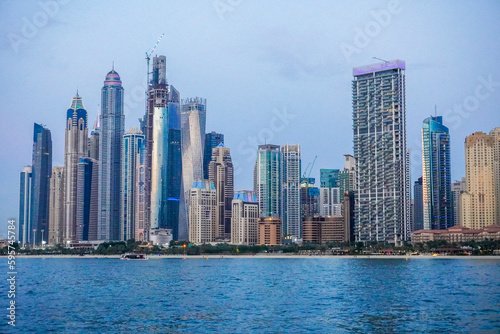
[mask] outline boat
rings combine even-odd
[[[148,258],[147,256],[143,254],[127,253],[125,254],[123,254],[120,259],[123,260],[148,260]]]

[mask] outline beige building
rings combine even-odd
[[[282,230],[282,222],[280,218],[272,217],[266,217],[264,218],[259,218],[258,223],[259,232],[258,243],[260,245],[281,245],[282,243],[281,228]]]
[[[444,240],[451,243],[457,242],[458,243],[472,241],[480,241],[489,239],[500,240],[500,225],[491,225],[481,229],[472,229],[461,226],[454,226],[446,230],[420,230],[412,232],[412,243],[420,243],[437,240]]]
[[[234,199],[232,203],[231,238],[231,244],[240,245],[254,245],[258,243],[258,231],[259,209],[258,202],[246,202],[240,199]]]
[[[209,243],[215,241],[216,233],[216,191],[213,182],[206,180],[198,180],[194,182],[190,192],[189,219],[189,241],[199,244]]]
[[[335,242],[342,243],[349,241],[349,229],[343,216],[333,216],[329,217],[319,216],[315,216],[306,219],[303,223],[303,241],[312,243],[321,244],[331,243]]]
[[[52,245],[63,244],[64,217],[64,167],[53,167],[50,181],[49,202],[49,227],[48,244]]]
[[[496,210],[497,223],[500,223],[500,127],[497,127],[490,132],[490,135],[493,139],[493,162],[494,176],[496,188],[495,192],[496,202],[496,206],[497,212]]]
[[[498,210],[498,202],[495,194],[499,185],[496,185],[494,166],[494,161],[495,141],[499,140],[492,135],[488,135],[482,132],[478,132],[466,137],[465,146],[466,172],[466,191],[461,194],[460,199],[461,203],[460,208],[460,222],[462,226],[474,229],[480,229],[498,222],[497,214]]]

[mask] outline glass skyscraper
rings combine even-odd
[[[415,181],[414,186],[414,195],[413,216],[413,220],[412,227],[413,231],[420,230],[424,228],[424,219],[423,214],[424,216],[423,203],[423,182],[422,177],[419,177],[417,181]]]
[[[281,218],[281,155],[280,146],[269,144],[265,145],[259,145],[258,148],[254,182],[255,182],[254,189],[257,193],[260,213],[260,217],[270,217]]]
[[[19,213],[19,231],[18,240],[22,246],[31,243],[32,238],[31,225],[31,202],[32,180],[32,166],[25,166],[23,170],[20,174],[20,190]]]
[[[282,207],[281,211],[282,217],[282,226],[283,236],[294,236],[300,239],[301,235],[301,158],[300,145],[292,145],[286,144],[281,147],[281,174],[282,190],[281,201]],[[316,197],[316,200],[319,195],[319,191]]]
[[[88,136],[87,113],[83,105],[83,100],[78,94],[72,100],[70,107],[67,111],[65,137],[65,150],[64,181],[65,213],[63,238],[65,243],[69,241],[76,241],[77,200],[77,187],[78,169],[79,158],[88,156]]]
[[[42,125],[34,123],[32,167],[31,214],[31,228],[33,229],[35,238],[32,242],[35,244],[42,244],[42,241],[48,242],[49,224],[49,202],[50,180],[52,169],[52,147],[51,132]]]
[[[356,241],[361,242],[379,241],[399,244],[409,237],[409,195],[406,135],[405,82],[405,63],[400,60],[395,60],[352,69],[354,78],[352,82],[354,149],[354,157],[356,161],[355,228]]]
[[[441,116],[432,117],[432,116],[423,120],[422,131],[422,180],[423,202],[423,229],[440,229],[444,230],[454,225],[453,218],[453,207],[451,191],[450,145],[449,129],[443,125]]]
[[[77,193],[77,212],[76,235],[76,240],[78,241],[97,240],[97,232],[98,202],[98,194],[97,190],[98,184],[98,173],[99,169],[97,160],[91,158],[81,157],[79,161],[77,169],[78,170]]]
[[[212,159],[212,150],[220,144],[224,144],[224,135],[213,131],[209,133],[206,133],[205,138],[204,150],[203,167],[203,179],[209,179],[208,172],[208,168],[210,163]]]
[[[101,91],[101,106],[100,123],[99,148],[99,171],[98,202],[98,240],[120,240],[120,207],[122,140],[124,133],[124,122],[125,118],[123,113],[124,101],[124,92],[119,74],[113,68],[105,77],[104,85]]]
[[[122,163],[121,180],[121,202],[120,225],[120,240],[124,241],[135,238],[135,208],[136,210],[135,200],[136,178],[138,162],[136,161],[141,158],[139,154],[144,140],[144,136],[139,128],[132,128],[127,131],[123,137]]]

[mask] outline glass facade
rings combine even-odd
[[[39,124],[34,123],[32,167],[31,214],[31,228],[35,230],[33,244],[42,244],[42,236],[44,241],[48,243],[49,223],[49,201],[50,179],[52,171],[52,143],[50,130]]]
[[[203,164],[203,176],[204,180],[209,178],[208,173],[208,168],[210,163],[212,159],[212,150],[220,144],[224,145],[224,136],[223,134],[212,131],[212,132],[206,134],[205,137],[204,153]]]
[[[77,168],[78,172],[77,187],[77,211],[76,234],[76,240],[78,241],[97,240],[97,207],[98,194],[96,190],[98,186],[98,161],[91,158],[81,158]]]
[[[260,217],[273,217],[277,218],[281,217],[281,155],[280,146],[276,145],[266,144],[258,147],[255,175],[255,182],[254,189],[256,190],[259,203]]]
[[[444,230],[454,225],[453,218],[453,207],[451,191],[450,142],[449,129],[443,125],[441,116],[431,117],[425,119],[422,125],[422,168],[423,224],[423,229],[437,229]]]
[[[352,83],[354,150],[354,156],[356,164],[355,225],[356,242],[384,241],[398,244],[408,239],[409,207],[409,195],[406,135],[405,82],[405,65],[403,61],[397,60],[352,69],[354,77]]]
[[[101,240],[120,240],[120,204],[121,176],[122,140],[124,133],[124,123],[125,119],[123,111],[124,101],[124,92],[120,77],[114,69],[106,75],[101,94],[100,135],[99,136],[99,171],[98,204],[98,238]]]
[[[413,231],[420,230],[424,228],[424,222],[423,213],[424,215],[423,206],[423,184],[422,177],[419,177],[417,181],[415,181],[414,186],[414,193],[413,216],[413,222],[412,227]]]
[[[23,170],[20,174],[20,189],[19,212],[19,220],[18,227],[19,225],[18,239],[21,245],[30,244],[32,239],[31,224],[31,202],[32,180],[32,166],[25,166]]]
[[[283,236],[294,236],[300,239],[301,235],[301,158],[300,145],[281,145],[281,166],[282,198],[282,209],[281,207],[282,220]]]

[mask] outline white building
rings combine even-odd
[[[259,208],[258,202],[247,202],[240,199],[234,199],[232,203],[231,238],[231,244],[240,245],[253,245],[258,243],[258,230]]]
[[[208,180],[197,180],[199,181],[194,181],[190,192],[189,213],[189,241],[198,244],[208,243],[215,240],[216,232],[216,192],[214,184]]]

